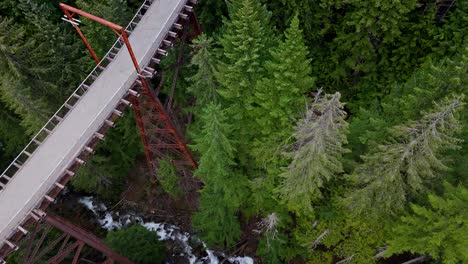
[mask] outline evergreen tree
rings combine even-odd
[[[128,109],[125,115],[116,124],[115,128],[111,129],[106,135],[106,140],[99,144],[94,154],[84,167],[80,168],[76,176],[72,178],[71,184],[76,190],[96,194],[100,197],[109,200],[114,200],[118,198],[125,185],[125,177],[134,166],[138,157],[143,154],[143,148],[137,128],[135,119],[130,109]]]
[[[193,41],[193,48],[196,52],[192,59],[191,64],[198,68],[198,72],[187,80],[191,82],[191,87],[188,87],[187,91],[195,96],[197,100],[196,104],[198,113],[201,107],[202,108],[211,102],[216,103],[219,101],[217,92],[218,84],[214,77],[215,65],[215,59],[212,53],[212,46],[213,40],[204,34],[203,34]]]
[[[214,190],[210,187],[205,187],[201,192],[199,212],[195,213],[192,220],[192,224],[195,230],[199,231],[199,235],[207,245],[211,247],[224,248],[228,249],[233,247],[242,234],[240,224],[236,215],[237,209],[226,203],[232,203],[232,201],[226,201],[223,192]],[[229,183],[235,184],[234,180]],[[237,208],[240,205],[236,205]]]
[[[237,144],[238,156],[240,161],[240,165],[245,166],[250,162],[250,150],[253,138],[259,134],[257,126],[256,128],[254,111],[257,104],[254,99],[256,82],[265,76],[265,71],[262,65],[268,57],[268,50],[272,45],[275,37],[269,25],[270,21],[270,14],[263,5],[256,1],[250,0],[243,0],[232,3],[230,10],[230,21],[225,23],[225,31],[219,41],[222,46],[223,59],[218,68],[216,76],[221,85],[219,92],[226,101],[227,109],[227,113],[233,125],[231,133],[238,138]]]
[[[259,106],[255,109],[256,119],[258,126],[258,130],[261,131],[261,137],[257,137],[256,147],[257,159],[264,161],[271,158],[278,146],[284,145],[285,140],[292,134],[294,122],[298,116],[304,105],[306,99],[303,95],[314,85],[314,79],[310,76],[311,72],[310,60],[307,58],[308,52],[303,39],[302,32],[299,28],[299,20],[297,16],[292,20],[290,28],[285,33],[285,40],[280,42],[279,46],[271,51],[271,60],[265,63],[265,67],[267,71],[266,76],[257,84],[257,88],[254,95],[255,101]]]
[[[139,225],[134,225],[124,229],[109,232],[106,237],[105,242],[108,246],[136,263],[146,264],[150,264],[164,263],[165,255],[165,247],[163,243],[159,241],[156,234]]]
[[[82,43],[76,38],[76,34],[73,28],[68,24],[58,19],[56,19],[57,15],[62,15],[62,11],[57,9],[53,1],[24,0],[20,0],[18,4],[25,18],[27,19],[30,38],[35,41],[33,54],[28,54],[27,59],[28,67],[30,74],[43,82],[30,88],[31,92],[33,96],[43,98],[52,112],[56,110],[76,87],[78,82],[87,74],[82,70],[87,70],[82,64],[82,55],[85,49]]]
[[[437,261],[448,264],[464,263],[468,262],[468,220],[468,190],[462,186],[454,187],[445,182],[445,192],[443,197],[438,196],[430,193],[428,198],[430,206],[411,205],[413,214],[401,218],[401,222],[396,225],[393,229],[392,239],[388,243],[388,248],[386,255],[388,256],[405,252],[410,252],[414,254],[429,255]]]
[[[420,4],[413,0],[407,0],[396,2],[390,1],[372,0],[366,1],[352,0],[344,3],[332,1],[324,2],[323,5],[337,10],[341,9],[345,11],[342,18],[338,20],[339,24],[332,27],[334,36],[330,44],[326,55],[330,57],[324,66],[330,80],[340,87],[351,87],[355,89],[343,89],[343,93],[347,98],[359,94],[360,103],[365,104],[367,100],[377,98],[386,93],[387,85],[381,85],[389,81],[401,80],[408,76],[405,72],[411,72],[411,65],[417,65],[421,63],[420,59],[425,57],[432,47],[427,40],[431,37],[427,32],[432,26],[433,17],[430,11],[423,14],[417,9]],[[400,47],[405,51],[400,53]]]
[[[230,126],[226,124],[226,118],[224,113],[219,106],[210,103],[205,110],[201,118],[203,123],[200,135],[195,138],[196,144],[192,147],[201,154],[199,162],[199,166],[194,175],[200,178],[205,184],[204,188],[201,192],[200,204],[200,208],[193,218],[193,225],[195,229],[201,232],[201,237],[210,245],[229,247],[233,246],[241,234],[240,225],[235,215],[241,203],[243,194],[245,191],[245,178],[235,172],[233,168],[235,164],[234,159],[235,150],[230,141],[226,136]]]
[[[419,69],[405,82],[395,84],[391,86],[391,93],[384,98],[378,101],[373,101],[370,107],[360,109],[360,111],[354,115],[350,122],[350,131],[349,142],[352,150],[352,154],[347,156],[354,162],[359,161],[359,156],[362,155],[369,149],[375,148],[379,142],[383,142],[392,132],[387,128],[412,120],[416,120],[421,118],[421,110],[428,111],[432,106],[432,102],[437,100],[443,97],[449,93],[454,93],[468,95],[468,90],[464,88],[468,86],[468,70],[465,66],[468,62],[467,50],[461,50],[453,57],[440,60],[429,60]],[[453,157],[462,157],[468,154],[463,154],[463,149],[460,149]],[[463,117],[459,120],[468,120]]]
[[[32,87],[43,87],[48,85],[31,73],[31,68],[28,63],[30,54],[35,52],[34,48],[35,42],[26,40],[26,30],[19,25],[15,24],[12,20],[0,17],[0,98],[4,103],[7,106],[22,118],[22,124],[31,134],[37,131],[46,121],[50,112],[43,98],[39,98],[33,95],[31,91]],[[38,69],[37,64],[33,68]]]
[[[290,209],[300,215],[306,215],[313,212],[312,203],[322,197],[322,189],[327,182],[338,174],[342,172],[341,157],[346,151],[343,147],[346,142],[347,124],[345,120],[346,114],[343,109],[344,105],[339,101],[340,97],[340,93],[336,93],[332,95],[325,95],[321,97],[319,92],[313,105],[307,110],[306,117],[299,122],[294,136],[296,139],[295,150],[289,154],[292,158],[292,162],[288,167],[286,171],[280,175],[285,179],[279,189],[282,200],[287,204]]]
[[[447,169],[440,156],[442,150],[457,148],[460,140],[453,137],[453,134],[460,130],[460,124],[456,117],[457,113],[463,106],[462,97],[458,96],[450,99],[445,99],[439,104],[435,104],[434,109],[424,114],[421,120],[394,127],[392,131],[393,138],[389,143],[379,146],[377,152],[362,157],[365,162],[355,170],[352,178],[359,182],[360,188],[349,195],[348,200],[351,208],[356,214],[363,213],[374,215],[392,215],[400,212],[404,208],[409,195],[413,195],[424,189],[424,183],[437,177],[439,172]]]
[[[25,129],[20,125],[21,121],[18,116],[8,109],[0,101],[0,171],[3,171],[4,167],[21,151],[21,148],[27,144],[27,139]]]
[[[103,0],[97,1],[79,0],[75,2],[79,8],[99,17],[100,17],[117,24],[125,27],[127,25],[134,14],[134,10],[130,9],[127,0]],[[82,30],[89,42],[92,43],[93,48],[98,56],[100,57],[104,56],[107,51],[116,40],[116,35],[111,29],[98,23],[85,18],[83,18],[84,24],[83,22]],[[95,62],[93,61],[89,61],[94,67]]]
[[[172,164],[170,158],[167,157],[159,159],[159,166],[156,171],[157,177],[161,186],[163,190],[171,196],[171,197],[176,199],[181,197],[182,191],[180,187],[179,178],[176,167]]]
[[[0,41],[2,48],[0,59],[1,66],[0,75],[2,75],[0,82],[1,97],[5,104],[23,119],[22,124],[30,134],[35,133],[61,104],[83,75],[80,60],[82,49],[80,43],[70,36],[76,37],[70,34],[72,29],[64,30],[65,24],[58,24],[54,18],[57,12],[51,2],[20,0],[16,5],[26,19],[24,24],[18,24],[6,18],[0,18],[0,28],[1,34]]]
[[[208,0],[204,1],[199,1],[197,9],[198,10],[197,15],[199,19],[203,32],[210,34],[217,31],[220,27],[222,19],[227,16],[227,1],[223,0]]]

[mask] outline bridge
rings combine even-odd
[[[46,217],[46,210],[77,170],[92,153],[98,142],[103,139],[107,130],[111,128],[126,106],[133,105],[149,163],[154,162],[149,146],[148,131],[141,120],[141,107],[140,98],[145,97],[154,106],[158,121],[162,123],[163,129],[158,129],[171,142],[164,144],[160,142],[160,146],[176,146],[171,148],[186,160],[185,165],[196,166],[181,137],[161,103],[148,86],[147,80],[153,76],[155,68],[180,33],[184,20],[188,20],[196,0],[146,0],[128,26],[122,29],[121,36],[99,63],[20,154],[0,176],[0,264],[3,257],[17,249],[22,239],[28,235],[28,228],[34,223]],[[80,21],[72,15],[82,15],[79,10],[69,9],[65,10],[66,20],[76,28]],[[101,23],[112,28],[115,25],[108,25],[102,19]]]

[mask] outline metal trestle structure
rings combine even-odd
[[[116,261],[123,264],[131,264],[132,262],[126,258],[116,253],[102,243],[100,239],[86,231],[60,217],[50,213],[44,214],[42,216],[36,215],[39,219],[32,228],[31,234],[26,239],[22,241],[24,250],[20,263],[26,264],[47,263],[60,263],[64,262],[76,264],[84,257],[83,250],[85,247],[93,249],[96,252],[90,252],[86,249],[86,253],[101,253],[104,264],[114,263]]]

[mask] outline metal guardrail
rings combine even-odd
[[[40,147],[41,143],[47,139],[48,135],[52,133],[54,130],[74,107],[79,100],[83,97],[94,82],[112,61],[124,44],[123,40],[119,37],[99,63],[88,75],[84,80],[59,109],[46,123],[13,161],[3,172],[0,176],[0,193],[6,188],[9,182],[34,153],[36,149]],[[153,0],[145,0],[125,29],[128,35],[134,30],[147,10],[153,2]]]

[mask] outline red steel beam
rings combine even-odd
[[[75,254],[72,264],[77,264],[79,259],[79,257],[84,246],[84,243],[80,241],[79,246],[76,253]]]
[[[151,173],[154,173],[155,168],[151,157],[151,151],[150,151],[148,142],[147,137],[147,133],[142,120],[142,117],[140,105],[138,101],[138,98],[135,97],[132,101],[132,106],[136,120],[137,124],[141,137],[148,165],[149,166],[150,166]]]
[[[106,20],[91,14],[76,8],[70,6],[63,3],[58,4],[62,10],[67,10],[73,13],[87,18],[114,29],[118,31],[122,31],[123,27],[114,23],[110,22]]]
[[[100,60],[91,46],[82,32],[78,26],[72,23],[70,23],[74,28],[82,41],[90,53],[92,57],[96,62],[98,65],[100,61]],[[70,13],[69,10],[66,9],[66,7],[62,7],[62,5],[65,6],[67,6],[61,3],[60,6],[67,17],[69,21],[73,21],[73,14]]]
[[[194,36],[192,37],[196,37],[202,34],[202,31],[201,26],[199,22],[198,18],[194,10],[190,13],[192,24],[193,24],[194,32]]]
[[[48,212],[44,219],[45,222],[54,227],[82,242],[95,249],[114,260],[115,260],[123,264],[133,264],[133,262],[121,255],[115,252],[104,244],[100,239],[88,232],[73,224],[58,216]]]

